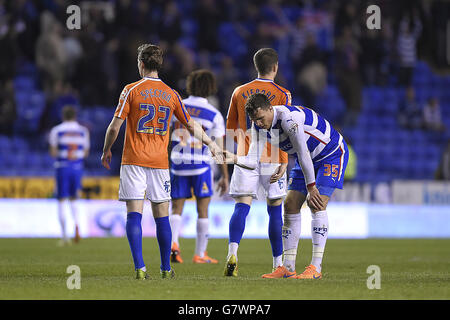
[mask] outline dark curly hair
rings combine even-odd
[[[194,96],[205,97],[205,98],[214,94],[217,92],[216,82],[214,74],[210,71],[205,69],[202,69],[191,72],[187,78],[186,89],[188,94]]]

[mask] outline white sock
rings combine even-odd
[[[300,236],[301,228],[301,213],[295,214],[284,214],[284,223],[282,228],[283,246],[283,264],[289,271],[294,272],[295,270],[295,266],[297,251],[298,244]]]
[[[197,221],[197,230],[196,247],[195,254],[201,256],[199,257],[203,257],[207,247],[208,241],[208,237],[209,219],[207,218],[198,218]]]
[[[58,215],[62,233],[62,238],[63,240],[67,240],[67,238],[65,226],[66,219],[65,214],[65,207],[66,201],[64,200],[62,201],[58,201]]]
[[[312,253],[312,257],[311,264],[316,267],[317,272],[321,272],[322,262],[325,246],[327,240],[328,232],[328,217],[326,211],[320,211],[312,214],[311,228],[312,240],[312,246],[313,244]]]
[[[231,255],[235,255],[237,260],[237,253],[239,245],[238,243],[234,242],[230,242],[228,247],[228,251],[227,260]]]
[[[172,232],[172,243],[174,243],[178,244],[179,242],[179,232],[182,218],[181,215],[175,214],[171,214],[169,218],[169,220]]]
[[[71,200],[70,203],[72,215],[74,222],[75,226],[77,226],[79,225],[78,216],[78,204],[76,200]]]
[[[278,267],[283,265],[282,257],[283,257],[281,254],[280,256],[274,257],[273,258],[273,267],[274,269]]]

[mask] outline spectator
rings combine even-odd
[[[37,41],[36,48],[36,64],[42,76],[43,86],[45,92],[48,98],[52,98],[57,84],[62,82],[65,78],[66,54],[64,47],[63,39],[61,36],[61,26],[50,12],[44,12],[41,16],[41,33]]]
[[[16,72],[16,67],[15,69],[17,55],[18,51],[17,40],[17,32],[15,27],[9,20],[11,19],[6,15],[0,17],[0,61],[3,61],[0,64],[0,86],[7,81],[13,78]]]
[[[15,101],[13,81],[9,80],[10,81],[6,81],[4,85],[0,86],[0,134],[10,135],[13,133],[14,123],[16,116],[16,106]]]
[[[417,58],[417,50],[416,45],[422,29],[422,26],[418,17],[414,18],[414,27],[408,19],[403,19],[401,23],[400,22],[399,33],[397,39],[397,50],[398,56],[399,70],[398,81],[400,86],[410,86],[411,84],[414,68],[416,64]]]
[[[377,30],[366,29],[364,32],[360,42],[362,51],[361,57],[361,61],[363,76],[364,84],[370,86],[379,85],[381,82],[382,63],[384,54],[384,40],[382,36],[382,33]]]
[[[216,2],[213,0],[201,0],[194,11],[197,13],[196,20],[198,23],[198,35],[197,42],[199,50],[206,50],[214,52],[218,52],[219,48],[217,36],[222,13]]]
[[[170,43],[174,43],[181,37],[182,33],[181,23],[182,21],[181,16],[179,10],[175,1],[170,1],[166,3],[163,14],[161,18],[161,21],[158,27],[159,29],[159,36],[166,41]]]
[[[317,45],[316,37],[313,33],[309,33],[306,38],[306,43],[302,55],[301,63],[299,65],[297,80],[298,91],[303,103],[307,106],[312,108],[316,107],[316,97],[323,91],[327,84],[327,70],[324,61],[324,55]]]
[[[343,121],[343,126],[354,126],[358,117],[361,108],[362,100],[361,94],[362,90],[362,82],[359,70],[359,63],[358,61],[361,50],[360,46],[357,40],[353,35],[350,26],[343,27],[342,35],[336,40],[336,77],[339,91],[346,105],[346,110]]]
[[[408,129],[419,129],[423,128],[422,112],[415,98],[415,92],[413,87],[408,87],[405,92],[405,96],[403,100],[401,100],[398,110],[398,120],[401,127]]]
[[[439,101],[436,97],[431,97],[426,104],[423,109],[423,120],[425,129],[438,132],[446,131],[445,125],[443,124]]]

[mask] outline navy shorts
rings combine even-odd
[[[208,170],[202,174],[196,175],[182,176],[171,173],[171,196],[173,199],[184,198],[191,198],[193,193],[198,198],[207,197],[211,197],[213,194],[212,183],[212,179],[211,168],[208,168]]]
[[[343,188],[344,176],[345,171],[348,161],[349,154],[347,145],[343,140],[340,148],[331,155],[321,161],[313,163],[316,177],[316,185],[321,195],[325,195],[330,197],[336,188],[341,189]],[[301,168],[297,160],[294,167],[290,172],[288,184],[288,190],[295,190],[307,195],[308,193],[306,186],[305,179]]]
[[[70,197],[77,198],[79,195],[79,190],[81,190],[81,182],[83,171],[82,169],[77,169],[69,167],[61,167],[56,169],[56,195],[57,199],[67,198]]]

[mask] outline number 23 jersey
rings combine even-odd
[[[126,85],[121,94],[114,116],[126,120],[126,129],[122,160],[122,165],[135,165],[152,168],[169,169],[168,158],[168,150],[170,122],[174,114],[180,122],[185,125],[189,122],[190,116],[185,107],[178,93],[163,82],[158,78],[144,77],[139,81]]]

